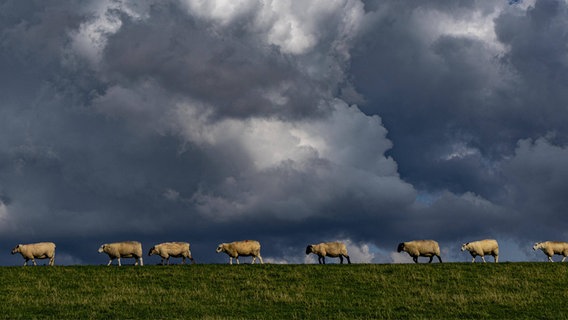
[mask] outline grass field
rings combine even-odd
[[[435,263],[416,265],[233,265],[145,266],[141,268],[130,266],[0,267],[0,317],[8,319],[56,318],[61,319],[111,318],[124,319],[156,318],[243,319],[337,319],[373,318],[386,319],[501,318],[551,319],[568,317],[568,265],[559,263],[508,263],[496,264]]]

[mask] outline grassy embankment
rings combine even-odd
[[[121,318],[211,318],[273,319],[400,318],[560,318],[568,316],[568,268],[566,264],[538,263],[469,264],[448,263],[450,264],[411,265],[214,265],[122,267],[88,266],[58,267],[0,267],[0,317],[12,319],[23,318]]]

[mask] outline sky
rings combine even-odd
[[[154,244],[167,241],[189,241],[197,263],[228,263],[228,256],[214,253],[218,243],[249,239],[260,240],[265,263],[317,263],[316,257],[304,255],[307,244],[339,240],[346,242],[353,263],[409,263],[409,256],[395,252],[398,242],[430,238],[439,241],[445,262],[470,262],[470,255],[460,251],[461,243],[495,237],[501,245],[500,261],[546,261],[544,254],[531,250],[534,241],[568,240],[568,89],[568,2],[551,0],[516,1],[302,0],[75,0],[32,1],[0,0],[0,265],[20,265],[23,258],[9,254],[16,244],[51,240],[57,244],[56,264],[105,264],[109,259],[96,251],[104,243],[127,240],[141,240],[145,252]],[[158,257],[145,257],[146,265],[160,262]]]

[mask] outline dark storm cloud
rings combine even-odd
[[[502,129],[499,125],[501,118],[494,119],[493,112],[500,116],[498,109],[509,86],[501,77],[507,77],[508,69],[501,64],[495,52],[488,50],[486,42],[480,39],[463,35],[444,34],[444,30],[425,30],[420,26],[429,24],[428,15],[421,13],[430,10],[447,19],[462,16],[461,11],[452,6],[446,8],[423,6],[416,8],[405,5],[401,13],[396,13],[397,6],[386,5],[384,17],[376,20],[374,30],[362,38],[362,46],[354,48],[353,71],[356,85],[370,102],[361,107],[364,112],[381,114],[392,138],[399,142],[394,147],[392,153],[403,168],[402,174],[416,184],[426,183],[430,187],[447,188],[444,159],[451,158],[454,164],[459,157],[450,157],[463,145],[477,149],[492,156],[492,146],[486,142],[495,136],[494,132]],[[481,179],[479,183],[492,178],[475,174],[469,178],[472,184]],[[466,173],[471,172],[466,157],[459,171]],[[461,184],[452,190],[459,193],[471,190],[470,184],[463,189]],[[483,192],[479,185],[473,192]],[[458,28],[449,22],[448,28]],[[500,130],[499,135],[508,134]]]
[[[261,47],[251,39],[237,37],[230,34],[226,36],[215,36],[207,24],[180,12],[180,7],[168,6],[154,6],[149,18],[142,21],[136,21],[125,19],[119,32],[110,37],[104,53],[103,61],[105,72],[118,82],[136,82],[150,77],[169,90],[210,104],[216,111],[215,115],[240,117],[274,115],[300,117],[317,112],[318,100],[322,97],[316,93],[325,90],[324,83],[318,83],[301,75],[278,51]],[[272,89],[277,90],[288,86],[281,95],[288,101],[275,108],[266,108],[271,102],[264,92]]]
[[[460,233],[473,236],[485,236],[484,228],[500,235],[523,239],[536,235],[562,237],[563,232],[556,228],[535,227],[535,218],[541,213],[562,226],[563,186],[539,175],[540,170],[550,170],[563,176],[555,163],[563,158],[561,152],[548,152],[563,149],[566,142],[566,85],[567,49],[562,40],[566,35],[566,3],[561,1],[538,1],[524,6],[517,3],[507,5],[469,2],[463,6],[411,5],[383,2],[374,6],[377,17],[368,33],[361,38],[361,46],[355,46],[352,67],[355,85],[366,98],[366,104],[360,107],[366,112],[380,114],[394,143],[391,154],[397,162],[402,177],[434,200],[429,208],[416,212],[432,218],[432,229],[443,228],[449,220],[454,227],[445,236]],[[469,191],[479,195],[500,210],[495,211],[470,205],[462,206],[446,200],[452,193],[467,195]],[[483,19],[494,24],[495,38],[458,30],[464,26],[450,23],[456,18],[476,26],[475,19]],[[420,29],[429,14],[441,18],[430,25],[448,24],[448,28],[441,31],[435,27]],[[523,235],[511,231],[517,228],[525,230]]]
[[[534,141],[530,139],[520,141],[512,158],[505,162],[504,169],[509,182],[508,186],[510,193],[510,205],[526,218],[520,223],[525,233],[533,235],[539,239],[549,237],[561,239],[567,236],[566,229],[566,208],[568,201],[564,195],[567,187],[568,171],[565,164],[568,154],[566,147],[554,145],[546,138],[540,138]],[[552,224],[545,221],[553,221]]]
[[[566,102],[568,98],[568,93],[564,90],[568,81],[568,63],[566,56],[568,50],[564,44],[568,38],[566,34],[568,10],[567,3],[560,1],[537,1],[534,6],[529,8],[526,12],[507,12],[496,19],[496,32],[498,39],[510,48],[503,57],[504,62],[508,64],[515,73],[514,83],[516,87],[514,99],[506,105],[511,114],[517,114],[518,123],[514,123],[522,132],[517,133],[516,137],[525,134],[522,138],[543,136],[549,131],[560,132],[559,138],[561,143],[566,143],[566,128],[564,124],[567,119]]]
[[[201,262],[225,262],[225,258],[212,252],[219,242],[255,237],[262,242],[265,259],[275,262],[303,262],[305,244],[327,240],[344,239],[359,261],[389,262],[403,259],[393,252],[397,242],[418,238],[438,238],[451,260],[461,260],[455,244],[476,237],[498,237],[511,249],[551,235],[562,239],[563,180],[566,136],[565,122],[566,48],[560,44],[567,33],[565,2],[505,3],[481,1],[430,2],[376,1],[281,1],[201,2],[189,0],[160,2],[100,1],[85,3],[7,1],[2,4],[0,46],[0,218],[3,253],[19,242],[51,240],[57,242],[60,263],[106,263],[95,251],[102,242],[137,239],[146,247],[160,241],[191,241],[195,257]],[[531,228],[539,214],[551,221],[552,227]],[[17,257],[0,257],[1,264],[19,264]],[[508,256],[512,260],[531,258],[525,251]]]
[[[4,91],[1,184],[4,242],[56,240],[63,263],[87,263],[97,261],[96,247],[103,242],[133,238],[145,241],[145,245],[174,238],[191,240],[204,262],[213,260],[212,250],[217,242],[252,237],[271,240],[283,247],[297,246],[302,237],[283,241],[294,231],[305,238],[307,220],[330,226],[327,237],[334,238],[341,229],[336,223],[346,220],[339,206],[349,207],[345,201],[372,200],[372,207],[385,207],[368,189],[384,190],[386,203],[413,202],[413,189],[396,178],[396,164],[382,155],[391,145],[378,117],[370,118],[330,96],[341,79],[344,58],[333,57],[331,45],[342,45],[330,33],[310,49],[311,43],[285,41],[277,46],[264,43],[245,27],[223,26],[187,13],[176,2],[149,7],[128,7],[126,3],[96,3],[88,9],[58,7],[57,15],[41,14],[55,10],[47,4],[37,8],[23,8],[20,19],[13,18],[2,34],[2,63],[14,70],[3,77],[22,77],[14,89]],[[391,183],[404,193],[399,199],[389,197]],[[327,27],[337,22],[332,14],[321,22]],[[357,142],[354,132],[373,140]],[[267,251],[279,256],[273,245],[266,244]],[[354,215],[371,215],[368,209]],[[14,12],[9,3],[4,12]]]
[[[443,189],[448,182],[443,180],[445,168],[438,165],[441,158],[447,158],[457,146],[464,145],[478,151],[487,162],[499,161],[504,152],[510,155],[518,139],[545,135],[549,131],[564,131],[566,94],[563,88],[566,83],[564,76],[566,48],[561,40],[566,31],[564,2],[539,1],[525,12],[514,6],[506,7],[495,19],[495,31],[500,44],[506,47],[505,51],[490,50],[487,40],[465,35],[435,35],[432,41],[424,40],[432,35],[416,29],[422,22],[415,8],[406,5],[400,15],[387,5],[385,17],[374,22],[380,33],[370,33],[362,39],[364,51],[354,57],[353,66],[357,86],[370,102],[361,108],[367,112],[381,114],[392,139],[398,142],[392,152],[402,167],[403,175],[413,182]],[[468,157],[463,157],[460,166],[469,176],[466,181],[450,189],[459,192],[471,190],[488,197],[496,192],[495,188],[499,181],[486,174],[487,170],[474,162],[470,166]],[[421,10],[440,11],[453,17],[464,15],[453,6],[429,8],[423,5]],[[476,7],[465,10],[479,9],[482,14],[490,14],[490,10]]]

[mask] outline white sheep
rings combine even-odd
[[[230,264],[234,264],[232,261],[235,257],[238,265],[239,263],[238,256],[252,256],[252,264],[254,264],[257,257],[259,258],[261,264],[263,264],[263,260],[260,254],[260,242],[253,240],[245,240],[243,241],[237,241],[229,243],[223,243],[219,244],[216,250],[217,253],[224,252],[230,257]]]
[[[135,265],[143,266],[142,250],[142,246],[140,242],[134,241],[125,241],[121,242],[107,244],[103,244],[98,250],[99,254],[100,253],[106,252],[110,259],[108,265],[106,266],[110,266],[113,260],[116,259],[118,260],[118,265],[121,266],[121,258],[134,258],[138,260],[135,263]]]
[[[397,252],[405,251],[412,257],[414,262],[418,264],[418,257],[421,256],[426,257],[430,257],[429,263],[431,263],[435,255],[438,259],[441,264],[442,260],[440,256],[440,250],[439,246],[437,242],[433,240],[414,240],[416,241],[403,242],[398,245]]]
[[[186,242],[164,242],[166,243],[161,243],[154,246],[150,249],[148,255],[150,256],[154,255],[158,255],[162,258],[161,261],[162,265],[164,265],[164,259],[169,266],[169,258],[172,257],[177,258],[182,257],[182,264],[185,264],[186,258],[190,259],[192,263],[195,263],[192,257],[190,249],[190,244]]]
[[[554,254],[563,255],[561,262],[564,262],[568,254],[568,242],[550,241],[546,241],[544,242],[538,242],[533,245],[533,250],[541,249],[548,257],[548,262],[553,262],[552,257]]]
[[[20,253],[25,260],[24,266],[27,266],[28,261],[32,260],[34,266],[37,266],[35,259],[49,259],[49,265],[52,266],[54,265],[55,251],[56,245],[52,242],[40,242],[42,243],[23,244],[19,244],[11,250],[11,254]]]
[[[475,262],[476,256],[480,256],[483,262],[486,263],[486,261],[484,258],[485,255],[493,255],[495,263],[498,263],[499,249],[498,242],[493,239],[486,239],[484,240],[475,241],[462,244],[461,251],[468,250],[472,256],[472,263]]]
[[[308,245],[306,249],[306,255],[313,253],[318,255],[318,260],[319,264],[325,264],[325,256],[334,257],[339,257],[341,265],[343,262],[343,257],[347,258],[348,263],[350,264],[350,258],[347,252],[345,244],[341,242],[326,242],[328,243],[323,243]]]

